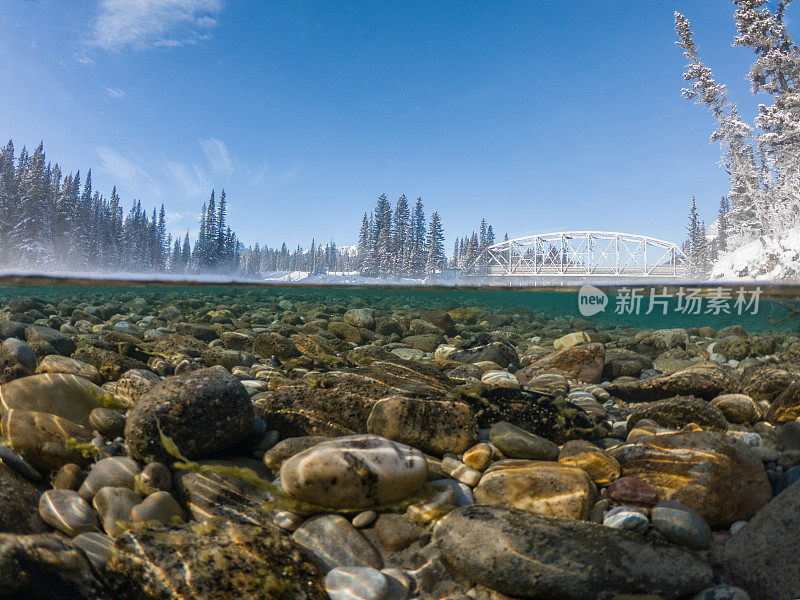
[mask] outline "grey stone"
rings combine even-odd
[[[528,432],[507,422],[499,422],[491,426],[490,433],[490,440],[506,457],[534,460],[554,461],[558,459],[559,449],[557,445],[550,441],[534,434]]]
[[[651,510],[651,519],[654,529],[663,535],[666,540],[675,544],[688,547],[695,550],[702,550],[711,546],[712,534],[710,527],[696,511],[686,505],[670,500],[662,500]]]
[[[321,515],[310,519],[301,525],[292,535],[292,539],[312,556],[326,572],[338,567],[351,566],[366,566],[380,569],[383,565],[379,554],[366,538],[343,517],[339,515]]]
[[[132,490],[135,489],[135,479],[140,470],[138,463],[130,458],[114,456],[102,459],[94,464],[78,491],[83,498],[89,500],[102,488],[107,486],[114,487],[124,487]]]
[[[85,500],[74,491],[63,489],[46,490],[39,499],[39,514],[45,522],[71,537],[85,532],[97,530],[97,515]]]
[[[384,600],[388,593],[388,581],[381,571],[370,567],[358,566],[350,566],[348,567],[339,567],[332,570],[325,576],[324,582],[327,593],[331,600]]]
[[[592,523],[538,516],[522,510],[475,505],[456,509],[443,518],[434,529],[434,538],[446,562],[461,575],[470,581],[511,596],[543,599],[577,600],[639,594],[659,595],[666,600],[674,600],[700,591],[712,582],[712,570],[692,552],[670,546],[655,546],[638,536]]]

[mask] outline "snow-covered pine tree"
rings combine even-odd
[[[363,275],[365,274],[364,267],[367,262],[367,257],[370,247],[370,226],[366,211],[363,215],[359,236],[357,248],[357,267],[359,272]]]
[[[723,161],[731,179],[729,228],[726,245],[731,250],[763,234],[779,240],[790,228],[796,228],[800,214],[800,51],[786,29],[785,11],[792,0],[781,0],[773,12],[766,0],[735,0],[736,9],[734,14],[737,30],[734,45],[751,48],[757,56],[748,75],[754,93],[772,96],[772,105],[760,104],[753,127],[740,119],[738,109],[729,99],[724,86],[716,82],[710,69],[701,61],[689,22],[681,13],[675,13],[676,27],[680,45],[689,61],[684,79],[692,85],[682,91],[684,96],[708,107],[717,119],[718,129],[712,136],[712,141],[719,141],[724,149]]]
[[[730,226],[728,217],[729,207],[726,196],[722,196],[720,202],[718,213],[717,227],[716,248],[717,253],[724,252],[727,250],[727,240]]]
[[[50,202],[45,193],[45,158],[42,142],[28,161],[26,156],[24,169],[19,176],[19,216],[15,220],[11,238],[14,243],[19,266],[31,268],[50,268],[53,263],[52,228],[52,215]]]
[[[431,217],[428,230],[427,245],[426,275],[430,277],[439,273],[445,268],[446,260],[446,256],[444,250],[444,236],[443,229],[438,212],[434,212]]]
[[[411,255],[409,261],[409,269],[406,276],[417,278],[424,277],[426,270],[427,255],[426,240],[426,221],[423,203],[420,196],[418,197],[415,204],[412,214],[411,227]]]
[[[382,194],[378,199],[374,213],[374,221],[375,241],[377,264],[377,271],[378,275],[385,277],[392,274],[393,257],[392,214],[391,204],[386,195]]]
[[[689,223],[687,227],[687,237],[685,247],[685,251],[687,266],[687,275],[694,280],[702,280],[708,277],[710,269],[709,254],[709,250],[707,244],[705,223],[700,220],[695,198],[693,195],[689,213]]]
[[[392,271],[394,275],[401,276],[407,272],[410,249],[411,236],[410,227],[410,210],[406,196],[403,194],[398,199],[395,208],[394,215],[393,238],[393,260]]]

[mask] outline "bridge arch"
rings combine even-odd
[[[468,269],[469,274],[491,276],[610,277],[678,277],[684,274],[685,255],[676,244],[648,236],[616,232],[594,231],[566,231],[526,236],[497,243],[487,248]]]

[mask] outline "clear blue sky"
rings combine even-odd
[[[692,22],[704,56],[750,117],[756,104],[743,79],[753,57],[745,50],[732,47],[732,4],[726,0],[640,0],[536,2],[265,2],[253,0],[0,0],[0,137],[31,147],[43,139],[49,157],[67,171],[92,167],[95,187],[107,196],[115,183],[127,208],[132,197],[147,205],[166,203],[172,232],[195,231],[199,209],[212,188],[227,190],[231,223],[244,242],[309,246],[311,238],[354,244],[361,216],[383,191],[394,201],[402,193],[441,213],[450,249],[453,237],[472,231],[485,216],[499,236],[582,228],[642,233],[681,242],[691,195],[696,194],[703,217],[713,220],[719,200],[729,187],[719,164],[720,149],[707,143],[713,117],[680,97],[684,59],[674,41],[673,10],[683,11]]]

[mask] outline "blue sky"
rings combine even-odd
[[[195,231],[199,208],[213,188],[227,190],[230,220],[243,242],[309,246],[311,238],[355,244],[361,215],[383,191],[393,200],[402,193],[441,213],[450,250],[453,237],[472,231],[485,216],[500,236],[574,229],[616,230],[682,241],[691,194],[696,194],[702,215],[712,221],[720,198],[728,189],[718,147],[707,143],[713,125],[711,115],[680,97],[684,59],[674,42],[673,11],[680,10],[691,20],[703,55],[750,117],[756,108],[743,78],[753,57],[745,50],[730,47],[734,31],[731,3],[726,0],[639,0],[536,2],[263,2],[255,0],[0,0],[0,136],[31,147],[43,139],[49,157],[67,171],[92,167],[95,188],[107,195],[116,183],[126,206],[137,197],[148,207],[165,202],[172,232]]]

